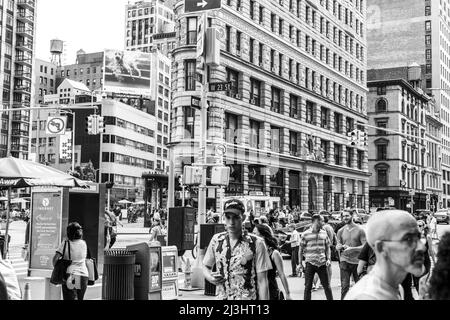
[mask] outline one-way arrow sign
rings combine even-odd
[[[185,0],[185,13],[197,12],[202,11],[217,9],[221,9],[221,0]]]

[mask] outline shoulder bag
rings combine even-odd
[[[97,266],[96,259],[91,257],[90,251],[88,247],[87,249],[87,257],[85,261],[88,271],[89,275],[88,286],[90,286],[94,285],[96,280],[98,280],[99,276],[98,275],[98,271]]]
[[[62,257],[56,262],[51,276],[50,281],[53,285],[63,284],[67,278],[66,272],[68,267],[72,264],[71,256],[70,251],[70,242],[66,240],[64,246]],[[64,258],[66,246],[68,243],[68,252],[69,258],[68,260]]]

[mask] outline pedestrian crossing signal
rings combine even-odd
[[[354,146],[358,145],[360,138],[359,131],[355,129],[355,130],[352,131],[348,133],[348,140],[350,141],[350,145],[353,146]]]
[[[98,116],[97,119],[97,123],[98,133],[105,133],[106,129],[105,131],[104,117],[100,116]]]

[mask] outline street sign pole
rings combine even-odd
[[[198,237],[198,241],[200,241],[201,235],[200,226],[206,222],[206,218],[207,176],[206,178],[207,170],[206,163],[207,165],[207,110],[208,106],[207,95],[208,86],[207,75],[207,68],[205,62],[205,51],[203,46],[202,54],[199,57],[203,65],[203,73],[201,91],[201,134],[199,146],[200,150],[201,158],[199,162],[203,164],[202,169],[202,182],[198,189],[198,213],[197,217]],[[199,249],[196,262],[193,270],[192,283],[193,287],[204,288],[203,264],[204,250]],[[207,21],[207,14],[205,11],[202,15],[201,20],[205,22]],[[201,32],[204,33],[206,25],[203,25]],[[204,35],[199,35],[199,37],[204,38]],[[203,43],[204,46],[204,39]]]

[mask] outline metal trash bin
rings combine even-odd
[[[134,300],[134,276],[135,254],[134,252],[122,249],[105,250],[102,287],[102,300]]]

